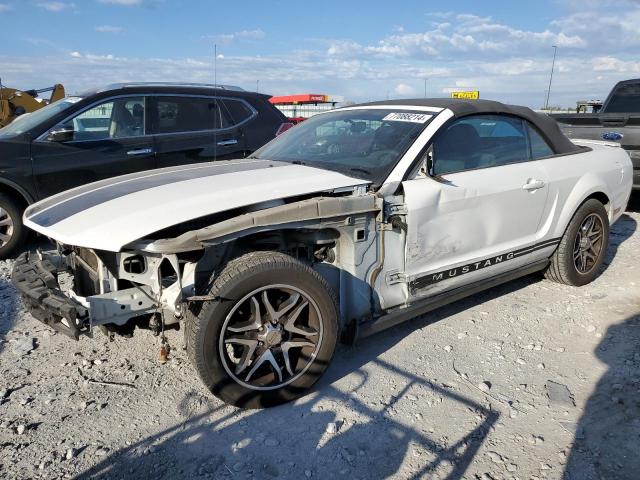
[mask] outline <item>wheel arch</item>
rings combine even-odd
[[[597,175],[591,173],[582,177],[569,194],[564,202],[558,217],[554,234],[555,237],[561,237],[568,227],[571,220],[580,207],[589,199],[595,199],[601,202],[606,210],[609,221],[612,219],[613,211],[611,198],[612,198],[606,185]]]
[[[257,230],[249,229],[237,232],[232,239],[221,244],[216,243],[205,247],[205,254],[201,257],[202,268],[213,275],[219,266],[230,261],[235,258],[251,251],[278,251],[313,265],[325,262],[329,265],[334,263],[336,253],[342,233],[337,229],[332,227],[293,223],[289,225],[276,225]],[[334,288],[339,287],[328,275],[319,272]],[[196,284],[196,289],[200,290],[203,286],[201,278]]]
[[[35,201],[34,200],[33,197],[24,189],[18,185],[8,180],[0,178],[0,194],[4,194],[13,199],[21,206],[25,208]]]
[[[371,300],[373,293],[371,286],[359,275],[352,271],[355,266],[350,264],[354,249],[353,234],[349,226],[346,230],[336,226],[300,224],[276,225],[256,232],[249,230],[237,233],[235,238],[231,241],[206,247],[198,269],[202,272],[207,272],[196,276],[196,292],[205,293],[208,285],[222,265],[250,251],[277,251],[288,255],[306,263],[324,279],[334,291],[339,302],[339,324],[344,327],[353,319],[371,315],[375,308]]]

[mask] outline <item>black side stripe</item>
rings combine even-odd
[[[414,292],[427,286],[459,276],[496,265],[515,258],[530,254],[538,250],[548,248],[558,244],[562,238],[554,238],[531,246],[498,255],[468,264],[445,270],[425,275],[417,278],[409,283],[410,292]]]

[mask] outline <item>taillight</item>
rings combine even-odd
[[[284,133],[288,130],[294,126],[294,124],[289,122],[285,122],[287,123],[282,123],[276,132],[276,136],[278,136]]]

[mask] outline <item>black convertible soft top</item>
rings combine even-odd
[[[473,100],[438,98],[431,99],[427,98],[414,99],[390,100],[360,104],[357,106],[371,106],[392,105],[405,106],[409,108],[413,106],[442,108],[451,110],[456,118],[479,114],[504,114],[516,116],[525,119],[535,126],[557,154],[566,154],[583,150],[583,148],[574,144],[563,134],[555,120],[546,114],[537,113],[527,107],[503,104],[499,102],[486,100]]]

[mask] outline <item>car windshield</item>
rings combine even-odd
[[[55,102],[31,113],[24,114],[18,117],[11,123],[0,130],[0,137],[6,137],[18,135],[30,130],[45,121],[62,112],[81,99],[80,97],[69,97]]]
[[[401,108],[396,110],[371,108],[338,110],[328,113],[315,116],[299,124],[263,147],[251,156],[255,158],[287,162],[333,170],[380,184],[433,117],[432,113]]]

